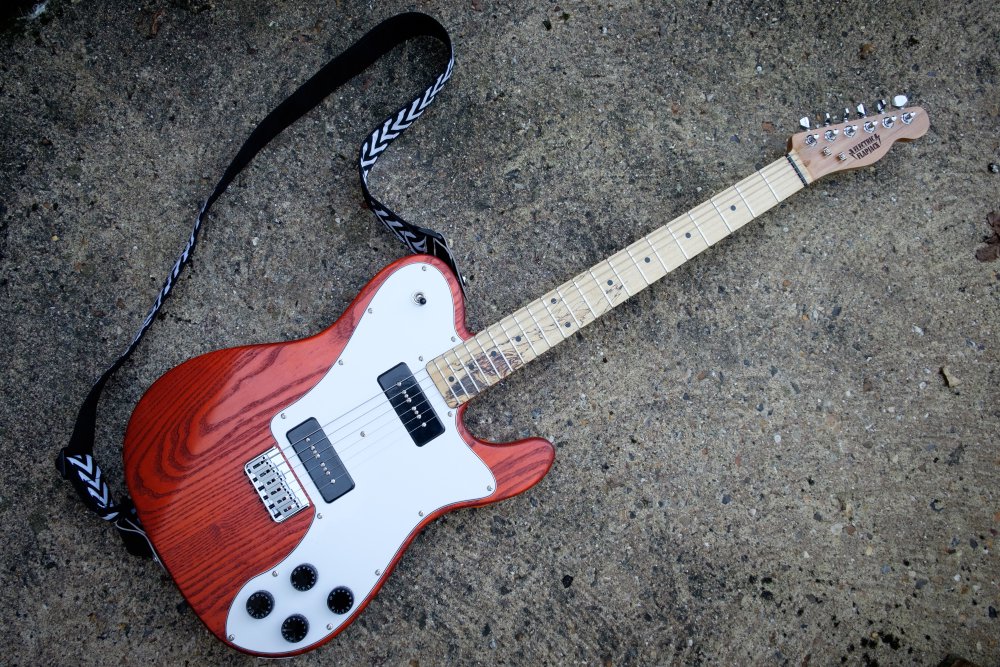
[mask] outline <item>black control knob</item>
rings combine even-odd
[[[305,591],[309,590],[316,584],[318,576],[316,568],[309,564],[303,564],[298,566],[291,572],[290,579],[292,586],[299,591]]]
[[[353,607],[354,601],[354,597],[352,592],[348,587],[341,586],[332,590],[327,599],[327,605],[332,612],[338,614],[345,614]]]
[[[303,616],[299,614],[294,614],[283,621],[281,628],[282,637],[288,642],[295,643],[302,641],[307,634],[309,625],[307,619]]]
[[[274,607],[274,598],[268,591],[257,591],[247,599],[246,606],[247,613],[252,617],[256,619],[262,619],[269,615]]]

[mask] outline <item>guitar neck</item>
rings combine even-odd
[[[506,317],[430,361],[425,368],[451,407],[459,406],[501,380],[700,253],[803,188],[807,182],[807,173],[793,150],[788,154],[659,228]]]

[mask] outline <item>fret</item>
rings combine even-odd
[[[479,341],[477,337],[472,339],[479,348],[482,356],[486,358],[493,370],[496,378],[499,379],[503,377],[493,361],[492,356],[484,348],[481,342]],[[487,377],[488,384],[493,384],[493,381],[491,383]],[[468,341],[466,341],[466,347],[468,350]]]
[[[774,198],[776,203],[780,202],[780,199],[777,194],[774,190],[767,178],[762,172],[761,170],[757,170],[757,174],[759,174],[762,179]]]
[[[516,312],[511,316],[522,333],[522,337],[525,339],[535,356],[536,358],[540,354],[532,342],[532,338],[522,324],[517,319],[517,313],[521,312],[521,310],[527,310],[524,308]]]
[[[505,337],[511,342],[511,345],[518,356],[523,366],[527,361],[521,353],[516,344],[521,341],[515,340],[514,335],[512,337],[504,324],[504,320],[501,320],[498,324]],[[524,338],[523,331],[522,334],[516,338]]]
[[[538,330],[540,335],[544,339],[546,344],[551,348],[552,345],[545,333],[541,325],[530,310],[530,304],[522,309],[525,310],[534,323]]]
[[[647,279],[644,272],[641,264],[636,260],[631,251],[630,247],[626,247],[625,250],[629,257],[638,269],[639,274],[647,286],[651,285],[651,281]]]
[[[446,380],[446,378],[450,375],[441,371],[440,362],[442,357],[439,357],[432,360],[440,377],[447,387],[449,391],[456,401],[460,401],[459,395],[455,392],[453,383]]]
[[[651,240],[651,234],[646,236],[641,239],[648,245],[652,251],[653,257],[654,255],[661,266],[663,270],[665,275],[670,272],[670,270],[665,263],[654,245]]]
[[[709,201],[722,221],[726,228],[729,233],[732,233],[733,230],[730,226],[728,222],[722,212],[716,204],[713,198],[709,198]]]
[[[682,226],[689,227],[681,232],[681,223],[682,219],[678,218],[672,225],[677,227],[677,235],[678,243],[684,246],[685,252],[688,258],[695,256],[709,247],[708,239],[699,238],[695,234],[686,223]],[[695,230],[701,231],[695,222]],[[688,214],[689,219],[691,214]]]
[[[803,182],[793,167],[796,156],[791,154],[756,171],[749,177],[721,192],[560,285],[540,299],[529,303],[467,341],[463,341],[429,362],[425,369],[450,407],[457,407],[568,337],[566,329],[581,328],[651,284],[803,187]],[[546,330],[547,326],[559,330],[559,339]],[[592,295],[595,288],[601,292],[601,298]]]
[[[556,330],[562,332],[562,326],[563,324],[560,320],[552,311],[549,305],[555,298],[549,295],[545,295],[540,301],[550,317],[552,318],[556,325]]]
[[[608,296],[601,285],[601,281],[594,275],[593,269],[588,269],[588,272],[609,305],[613,308],[614,304]]]
[[[574,321],[579,328],[582,328],[583,325],[580,321],[576,316],[571,305],[562,294],[560,288],[557,287],[555,291],[566,308],[570,316]]]
[[[612,257],[605,261],[611,269],[613,273],[618,280],[619,284],[624,288],[628,296],[631,296],[632,294],[628,287],[626,283],[621,277],[618,272],[615,268],[611,260],[616,256],[612,256]]]
[[[584,303],[587,307],[591,314],[594,319],[599,315],[590,304],[587,299],[585,294],[576,281],[576,277],[573,277],[570,282],[580,295]]]
[[[467,370],[464,365],[460,360],[454,348],[450,351],[458,363],[457,367],[445,357],[444,361],[446,362],[450,375],[453,379],[448,380],[451,382],[457,381],[465,395],[470,397],[478,394],[478,390],[473,379],[468,375]],[[466,380],[472,383],[473,387],[471,391],[466,385]]]
[[[703,231],[694,217],[690,210],[687,214],[689,218],[692,222],[705,242],[706,246],[711,246],[712,244],[705,235]]]
[[[668,226],[667,229],[669,231],[675,242],[680,249],[686,260],[690,259],[686,251],[681,243],[679,239],[670,226]]]
[[[456,352],[456,356],[466,377],[472,382],[476,394],[480,392],[479,384],[476,382],[474,370],[461,360],[461,356]],[[479,368],[464,342],[459,344],[459,346],[464,347],[467,354],[469,354],[471,363],[474,368]],[[457,347],[452,349],[457,350]]]
[[[737,193],[750,213],[752,217],[756,217],[756,215],[751,207],[741,192],[737,184],[733,186],[733,190]]]
[[[504,361],[508,369],[507,374],[515,370],[508,359],[506,354],[501,346],[494,337],[492,331],[492,327],[487,327],[484,331],[490,340],[496,352]]]

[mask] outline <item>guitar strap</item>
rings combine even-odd
[[[444,69],[425,91],[373,129],[360,148],[358,162],[362,192],[368,205],[382,224],[413,252],[433,255],[446,263],[462,281],[453,256],[443,236],[439,232],[409,223],[375,198],[368,189],[368,177],[373,166],[386,147],[416,120],[431,103],[452,73],[454,54],[449,34],[438,21],[422,13],[404,13],[385,20],[328,63],[267,115],[256,127],[242,146],[197,214],[185,247],[173,266],[142,324],[126,348],[93,385],[81,406],[69,444],[56,456],[56,466],[62,477],[70,482],[85,505],[116,528],[128,551],[134,555],[156,559],[156,555],[137,516],[133,503],[127,496],[115,503],[107,482],[93,455],[97,407],[102,391],[109,380],[137,348],[189,260],[196,244],[199,231],[211,207],[233,180],[267,144],[286,128],[314,108],[335,90],[362,72],[399,44],[416,37],[432,37],[448,49],[448,60]]]

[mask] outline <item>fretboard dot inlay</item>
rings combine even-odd
[[[644,260],[646,263],[650,263],[651,261],[652,260],[648,257],[645,257]]]
[[[691,238],[691,234],[690,232],[686,232],[685,235],[686,238]]]
[[[521,342],[522,338],[521,336],[516,336],[515,339],[516,342]]]
[[[607,282],[608,286],[613,285],[613,280],[609,279]]]
[[[571,325],[571,323],[570,322],[566,322],[565,325],[565,327],[569,328]]]
[[[558,301],[557,300],[556,298],[551,298],[551,303],[554,304]]]
[[[736,205],[731,205],[730,208],[731,211],[736,211]]]

